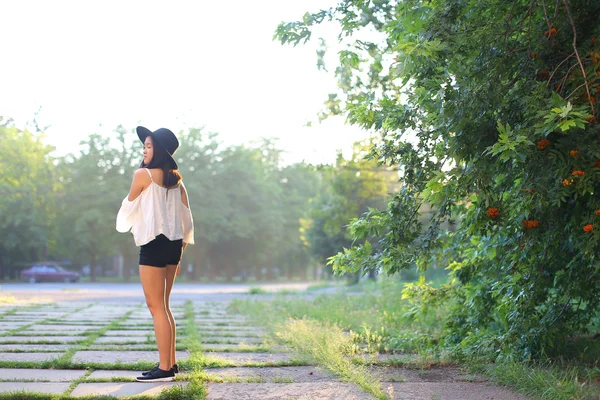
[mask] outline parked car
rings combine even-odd
[[[57,265],[47,265],[35,265],[20,272],[20,276],[22,280],[32,283],[39,282],[77,282],[80,278],[80,273],[69,271]]]

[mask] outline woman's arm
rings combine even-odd
[[[151,179],[148,173],[145,169],[141,168],[136,170],[133,178],[128,197],[128,200],[131,201],[135,200],[150,183]]]

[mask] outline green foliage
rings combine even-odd
[[[303,353],[315,358],[325,366],[343,354],[350,355],[360,350],[367,352],[403,352],[402,365],[411,368],[425,368],[456,363],[455,355],[461,357],[462,365],[475,372],[484,373],[523,394],[544,399],[597,399],[600,388],[590,385],[598,376],[597,358],[592,357],[600,350],[600,345],[592,339],[580,344],[581,349],[575,352],[564,348],[573,344],[560,343],[561,358],[553,362],[517,362],[510,360],[492,363],[476,354],[464,355],[444,339],[445,324],[455,316],[448,313],[457,297],[446,281],[435,283],[420,281],[410,285],[390,277],[377,282],[369,282],[360,288],[345,288],[334,294],[320,294],[309,300],[301,298],[278,297],[268,301],[260,301],[253,299],[233,300],[230,306],[232,310],[248,315]],[[343,338],[337,336],[338,326],[345,332]],[[586,359],[579,359],[579,351],[586,353]],[[358,362],[359,358],[355,357],[353,361]]]
[[[340,273],[366,267],[392,274],[415,267],[450,266],[455,302],[444,339],[464,352],[519,359],[544,356],[567,337],[583,333],[600,308],[600,130],[598,122],[600,84],[598,28],[599,3],[591,0],[558,2],[552,5],[528,1],[374,1],[342,0],[334,9],[318,12],[302,22],[281,25],[275,35],[284,43],[299,43],[293,38],[308,38],[312,24],[335,19],[341,26],[340,39],[345,46],[336,71],[340,84],[337,107],[346,111],[350,123],[379,131],[380,139],[369,156],[381,163],[401,166],[402,184],[382,212],[371,212],[352,222],[350,231],[356,241],[370,234],[377,235],[379,247],[374,250],[365,243],[332,257],[333,268]],[[411,290],[415,297],[420,290],[427,300],[437,295],[421,284]],[[419,218],[426,205],[432,210],[428,222]]]
[[[353,154],[347,160],[339,153],[335,166],[322,166],[320,170],[323,178],[321,185],[321,191],[311,200],[310,213],[303,222],[306,244],[309,248],[311,256],[319,262],[323,263],[332,256],[344,248],[349,248],[353,242],[346,228],[349,220],[351,225],[363,214],[374,212],[385,207],[385,198],[397,182],[397,170],[380,167],[375,160],[366,160],[365,156],[373,144],[372,140],[354,143]],[[362,269],[358,267],[348,272],[357,272]],[[360,240],[367,239],[371,235],[365,234]],[[363,246],[371,246],[366,241]]]
[[[50,240],[54,231],[53,223],[56,217],[55,198],[51,195],[59,186],[55,179],[55,170],[50,153],[53,149],[43,143],[43,134],[39,132],[34,133],[14,127],[12,121],[0,119],[0,200],[0,261],[0,271],[2,267],[2,256],[10,257],[23,254],[24,261],[34,261],[45,256],[45,254],[52,245]]]

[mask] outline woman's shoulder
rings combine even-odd
[[[140,179],[147,180],[151,178],[151,174],[149,170],[146,168],[138,168],[138,169],[134,171],[134,179]]]

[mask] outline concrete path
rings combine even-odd
[[[67,395],[72,398],[106,395],[122,398],[137,395],[155,396],[167,389],[177,394],[176,386],[189,389],[190,369],[194,367],[194,356],[186,346],[186,325],[184,300],[179,299],[171,305],[178,325],[178,363],[188,369],[178,374],[176,382],[160,383],[137,383],[135,377],[158,361],[150,315],[142,301],[95,301],[80,299],[30,306],[26,303],[0,305],[0,397],[20,391]],[[282,348],[263,342],[264,334],[260,328],[253,326],[242,316],[228,313],[226,301],[207,302],[196,299],[192,300],[194,325],[202,339],[202,354],[204,365],[220,365],[220,368],[205,368],[203,379],[209,382],[207,400],[254,399],[372,399],[353,383],[342,382],[330,372],[313,365],[304,365]],[[437,400],[526,400],[506,389],[493,385],[484,378],[465,374],[458,369],[448,368],[419,371],[403,368],[374,366],[371,371],[381,379],[383,389],[392,399]],[[61,369],[61,365],[69,365],[75,369]]]

